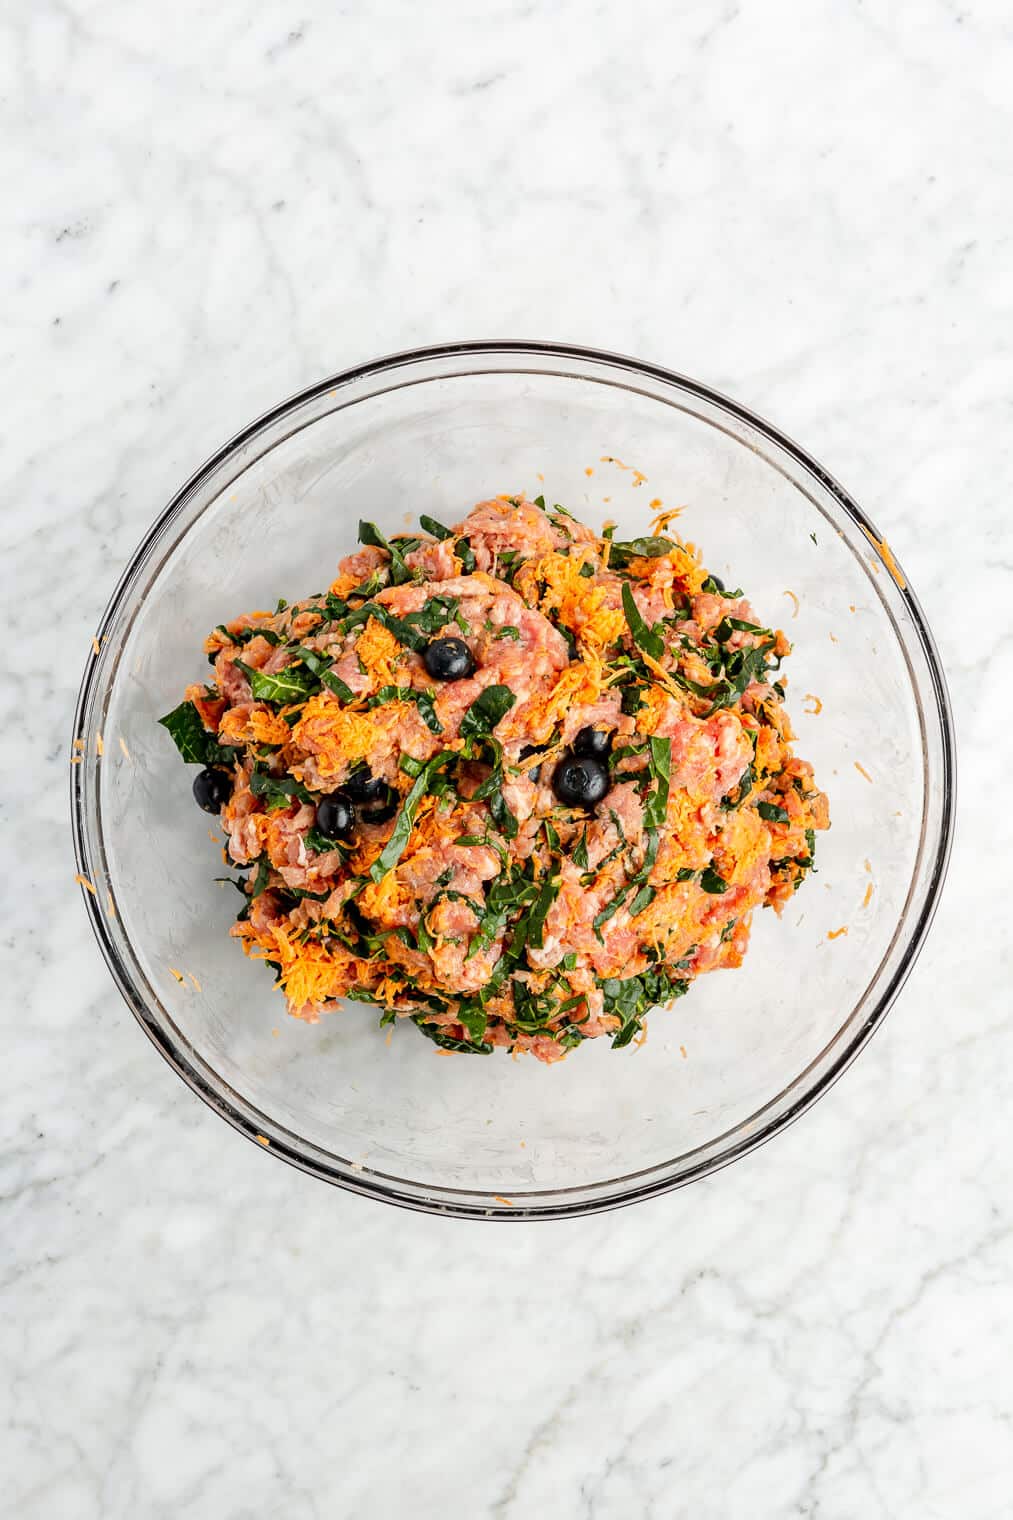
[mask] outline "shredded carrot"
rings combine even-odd
[[[863,909],[868,907],[874,893],[874,884],[870,881],[867,885],[866,891],[861,905]]]
[[[269,1147],[271,1142],[268,1137],[267,1137],[259,1133],[254,1137],[258,1143],[265,1147]]]
[[[385,1044],[388,1048],[391,1046],[393,1037],[393,1025],[389,1025],[385,1040]]]
[[[800,607],[799,599],[793,591],[789,590],[785,590],[782,594],[791,599],[794,605],[793,607],[792,618],[797,618]]]
[[[106,904],[107,908],[107,915],[111,918],[115,919],[117,916],[114,901],[111,892],[107,891],[107,900]]]
[[[679,1045],[680,1053],[683,1059],[687,1059],[687,1053],[685,1045]]]
[[[439,1057],[454,1057],[459,1052],[440,1049],[434,1053]]]
[[[871,873],[872,869],[870,861],[867,858],[864,862],[864,867],[867,873]]]
[[[849,931],[847,926],[842,926],[841,928],[828,932],[827,937],[828,940],[834,940],[842,936],[847,936]]]
[[[544,483],[544,475],[540,472],[536,474],[536,478],[542,483]]]
[[[585,467],[585,475],[589,477],[593,475],[594,472],[592,467]]]
[[[872,784],[873,779],[869,773],[859,761],[854,761],[855,767],[864,778]]]
[[[885,539],[879,540],[867,529],[863,529],[870,542],[877,550],[892,577],[900,589],[906,589],[906,581],[897,563],[890,547]]]
[[[849,604],[849,609],[851,613],[856,613],[857,609],[855,604]]]
[[[685,511],[685,507],[677,507],[666,511],[661,511],[656,514],[651,526],[652,534],[656,535],[661,533]],[[660,499],[651,503],[652,507],[662,505]]]
[[[509,1207],[513,1207],[512,1201],[500,1195],[493,1195],[495,1201]]]
[[[102,757],[104,753],[104,745],[101,733],[96,733],[95,744],[96,752],[99,757]]]
[[[196,991],[201,992],[202,990],[200,982],[192,972],[187,972],[186,974]]]
[[[837,644],[839,641],[835,635],[831,632],[829,635],[831,642]]]
[[[84,756],[79,755],[75,755],[71,757],[70,763],[73,765],[80,764]]]
[[[170,966],[168,970],[178,983],[182,984],[184,980],[182,973],[175,968]]]
[[[613,464],[621,470],[625,471],[630,470],[633,475],[633,484],[636,488],[646,482],[648,478],[639,470],[632,466],[625,463],[615,456],[600,456],[600,462]]]
[[[132,758],[125,740],[121,735],[118,740],[120,747],[125,759],[129,762]]]
[[[80,737],[76,737],[73,742],[73,748],[76,750],[80,750],[84,748],[84,740]]]
[[[811,702],[815,705],[810,709],[805,709],[811,715],[818,715],[822,710],[823,705],[821,700],[815,694],[807,693],[804,699],[807,702]]]
[[[77,873],[73,879],[76,883],[86,888],[92,895],[97,896],[97,892],[92,882],[84,875]]]
[[[97,637],[93,635],[91,641],[94,654],[98,656],[100,652],[100,645]]]

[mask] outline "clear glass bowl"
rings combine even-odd
[[[78,867],[96,889],[83,897],[112,975],[148,1036],[188,1085],[235,1127],[276,1155],[329,1182],[388,1201],[452,1215],[519,1219],[576,1215],[636,1201],[702,1176],[767,1140],[823,1094],[871,1036],[903,984],[930,924],[946,868],[954,808],[953,732],[943,675],[920,607],[869,539],[880,536],[843,490],[796,445],[738,405],[685,378],[618,356],[531,342],[460,344],[394,356],[329,379],[279,406],[228,443],[186,483],[141,543],[104,614],[80,693],[71,781]],[[831,799],[833,829],[818,840],[818,868],[782,919],[758,913],[745,968],[703,977],[673,1009],[652,1014],[646,1044],[616,1052],[597,1040],[554,1068],[506,1055],[443,1058],[409,1025],[396,1027],[389,1047],[372,1008],[354,1004],[312,1026],[290,1020],[265,968],[247,961],[227,932],[237,906],[204,817],[191,803],[191,777],[157,720],[204,671],[201,639],[222,618],[316,590],[354,541],[360,515],[393,532],[424,511],[449,522],[492,493],[524,491],[563,503],[594,526],[612,516],[624,538],[645,531],[656,500],[686,509],[677,526],[728,584],[743,584],[762,620],[781,624],[795,643],[787,694],[799,745]]]

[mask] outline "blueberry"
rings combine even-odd
[[[355,803],[368,804],[381,802],[389,789],[383,780],[372,775],[366,766],[360,765],[353,770],[346,781],[343,790]]]
[[[585,727],[579,731],[572,745],[573,754],[580,757],[594,758],[605,764],[611,751],[613,736],[611,732]]]
[[[328,839],[336,839],[348,836],[354,827],[355,819],[355,811],[349,797],[341,792],[335,792],[323,798],[317,806],[315,826],[318,832]]]
[[[397,791],[385,783],[381,783],[383,791],[378,801],[359,808],[359,818],[364,823],[382,823],[388,821],[397,811],[400,804],[400,798]]]
[[[447,681],[466,679],[475,672],[475,662],[468,645],[461,639],[454,636],[430,641],[423,652],[423,662],[428,673],[434,680]]]
[[[553,776],[553,789],[560,802],[569,807],[590,807],[601,801],[609,790],[609,773],[606,765],[596,758],[569,754],[557,766]]]
[[[199,807],[204,811],[211,814],[219,814],[221,807],[230,799],[233,788],[232,776],[222,769],[206,768],[198,773],[193,782],[193,795]]]

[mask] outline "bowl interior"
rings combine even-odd
[[[88,759],[79,769],[86,867],[100,890],[93,906],[121,984],[164,1050],[224,1111],[286,1155],[335,1178],[436,1208],[558,1210],[607,1203],[718,1163],[805,1101],[849,1054],[898,983],[938,874],[945,776],[927,656],[911,605],[831,486],[758,425],[685,386],[611,366],[512,357],[396,366],[318,391],[265,422],[198,478],[145,544],[112,606],[81,718]],[[227,933],[238,903],[207,820],[190,801],[191,775],[157,721],[207,669],[200,645],[207,630],[232,615],[322,590],[354,542],[360,516],[396,532],[427,512],[449,523],[486,495],[524,490],[563,503],[592,526],[611,517],[624,537],[644,532],[657,505],[685,508],[676,526],[729,586],[742,585],[762,620],[783,627],[796,646],[785,667],[798,753],[811,760],[831,802],[833,828],[818,840],[817,870],[780,919],[760,913],[744,969],[703,977],[673,1009],[652,1014],[644,1046],[617,1052],[595,1041],[552,1069],[525,1058],[442,1056],[408,1024],[380,1032],[375,1011],[354,1003],[312,1027],[289,1019],[267,969],[247,961]],[[94,759],[94,732],[103,733],[103,759]]]

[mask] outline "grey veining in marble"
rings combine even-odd
[[[485,1516],[489,1520],[781,1520],[998,1520],[1009,1515],[1013,1460],[1013,1046],[1009,914],[1008,696],[1013,688],[1013,149],[1013,17],[1004,1],[591,3],[227,0],[156,7],[111,0],[12,0],[0,14],[3,576],[8,635],[3,680],[4,999],[0,1123],[0,1469],[5,1513],[27,1520]],[[227,436],[277,400],[322,375],[387,350],[458,336],[544,336],[633,352],[724,388],[799,438],[848,485],[902,554],[938,639],[952,685],[962,761],[959,833],[950,882],[929,944],[885,1028],[833,1092],[778,1141],[705,1184],[618,1214],[564,1224],[490,1229],[408,1215],[322,1188],[248,1146],[187,1092],[136,1029],[95,950],[74,886],[65,795],[71,710],[88,637],[127,557],[175,487]]]

